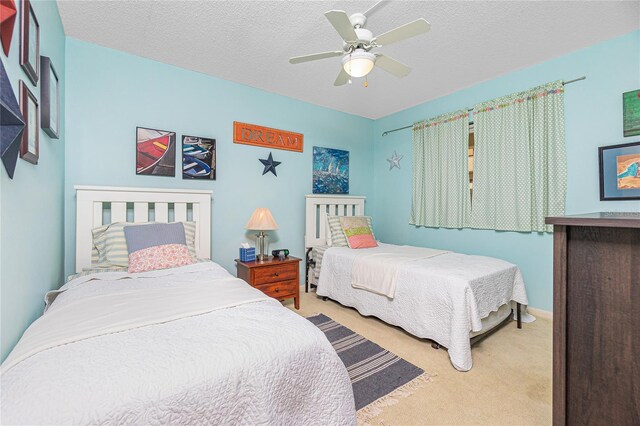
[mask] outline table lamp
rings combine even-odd
[[[259,250],[258,260],[263,261],[268,259],[268,255],[264,253],[268,250],[266,249],[268,236],[264,231],[275,230],[279,228],[268,208],[256,208],[244,229],[260,231],[256,236],[256,246]]]

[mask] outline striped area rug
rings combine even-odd
[[[429,381],[429,376],[421,369],[367,339],[321,313],[307,318],[311,322],[323,331],[345,365],[349,374],[353,388],[355,403],[359,421],[365,421],[380,413],[382,407],[397,403],[397,398],[409,396],[418,387]]]

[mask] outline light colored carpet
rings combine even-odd
[[[551,425],[552,373],[552,322],[548,319],[540,318],[532,324],[524,324],[522,330],[518,330],[514,323],[503,328],[475,346],[472,351],[474,366],[469,372],[457,372],[450,363],[446,349],[432,349],[429,341],[418,339],[395,327],[390,326],[375,318],[362,316],[354,309],[348,308],[329,300],[323,301],[314,294],[301,292],[301,310],[295,311],[292,300],[284,302],[286,306],[303,316],[322,313],[421,368],[434,376],[431,381],[412,395],[385,409],[371,424],[378,425]]]

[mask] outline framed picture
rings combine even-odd
[[[600,200],[604,201],[609,200],[640,200],[640,141],[632,143],[600,147],[599,152],[600,182]]]
[[[216,140],[194,136],[182,135],[182,175],[183,179],[191,179],[216,180]]]
[[[52,138],[59,139],[59,83],[57,74],[50,59],[45,56],[41,56],[42,75],[41,88],[41,128]]]
[[[27,75],[33,84],[37,86],[39,75],[39,62],[40,58],[39,51],[39,25],[32,6],[30,0],[23,0],[21,14],[22,18],[21,29],[21,39],[20,64]]]
[[[175,132],[152,129],[148,128],[136,127],[136,175],[175,176],[175,150],[176,136]]]
[[[624,137],[640,135],[640,89],[633,91],[623,93],[623,131]]]
[[[313,147],[313,194],[349,194],[349,152],[337,149],[318,147]]]
[[[20,157],[25,160],[33,164],[37,164],[39,157],[39,149],[38,102],[36,97],[30,91],[25,83],[21,80],[19,84],[20,96],[20,108],[25,122],[25,126],[20,147]]]

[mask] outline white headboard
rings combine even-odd
[[[321,194],[323,195],[306,195],[306,217],[305,240],[305,248],[309,248],[322,245],[326,245],[326,239],[327,215],[344,216],[357,216],[364,215],[365,196],[335,195]]]
[[[148,188],[110,187],[88,186],[75,186],[77,207],[76,212],[76,273],[91,266],[92,238],[91,230],[107,223],[122,222],[144,223],[149,221],[164,222],[194,221],[196,225],[195,245],[197,258],[211,258],[211,206],[212,190],[195,190]]]

